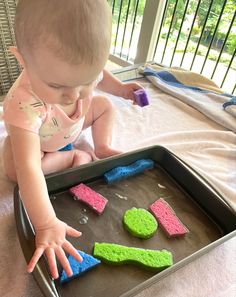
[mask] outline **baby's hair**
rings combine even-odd
[[[105,60],[108,58],[111,38],[111,12],[106,0],[18,0],[15,21],[15,31],[17,47],[23,55],[32,54],[33,50],[41,46],[50,49],[59,57],[71,63],[79,64],[83,63],[87,64],[91,64],[102,59]]]

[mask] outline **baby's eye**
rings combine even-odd
[[[48,86],[54,89],[60,89],[61,87],[60,86],[50,85]]]

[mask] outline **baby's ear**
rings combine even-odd
[[[24,69],[25,65],[24,59],[22,55],[18,50],[16,46],[11,46],[10,45],[9,50],[15,57],[19,63]]]

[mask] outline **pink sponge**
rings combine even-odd
[[[78,185],[71,188],[70,189],[69,191],[80,201],[84,202],[86,204],[94,210],[99,214],[102,214],[108,201],[106,198],[105,198],[100,194],[94,191],[90,188],[82,183]]]
[[[154,215],[162,227],[170,237],[175,237],[184,235],[189,232],[188,230],[182,223],[176,215],[174,211],[171,207],[164,199],[161,198],[157,200],[149,207],[151,211]]]

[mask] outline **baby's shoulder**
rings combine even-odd
[[[16,80],[8,92],[6,96],[5,101],[12,101],[12,103],[16,103],[18,104],[19,102],[33,104],[31,103],[40,102],[43,106],[43,102],[36,96],[32,90],[27,74],[25,70],[23,70],[19,77]]]
[[[38,133],[39,130],[43,122],[47,116],[47,108],[44,104],[31,90],[30,86],[26,83],[18,83],[22,81],[17,80],[9,91],[4,101],[3,110],[3,119],[7,125],[13,125],[33,132]]]
[[[6,96],[4,103],[5,106],[9,104],[12,106],[16,106],[21,107],[30,106],[36,108],[43,108],[44,110],[44,103],[32,92],[31,88],[25,85],[13,85]]]
[[[43,121],[47,116],[47,108],[43,102],[32,93],[30,89],[23,85],[18,85],[11,88],[6,97],[3,104],[4,118],[6,120],[15,118],[17,119],[21,119],[22,122],[25,118],[27,123],[30,119],[30,123],[34,121],[38,122],[38,118]]]

